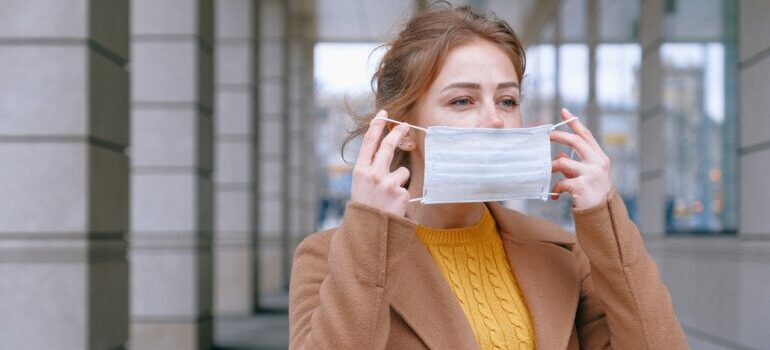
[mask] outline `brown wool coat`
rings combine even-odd
[[[306,238],[295,251],[290,288],[290,349],[479,349],[472,330],[455,296],[428,251],[415,235],[416,223],[363,204],[349,202],[340,228],[314,234]],[[647,252],[638,230],[629,218],[621,198],[613,188],[606,201],[592,208],[573,211],[577,239],[555,224],[507,209],[496,203],[487,203],[498,224],[507,256],[530,311],[538,349],[688,349],[685,336],[673,310],[668,292],[661,280],[656,265]]]

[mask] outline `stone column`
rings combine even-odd
[[[312,2],[307,0],[294,0],[289,2],[290,12],[289,40],[288,81],[287,94],[288,128],[285,141],[289,161],[285,164],[287,173],[286,199],[284,203],[285,212],[288,213],[285,224],[288,237],[284,246],[284,280],[288,282],[294,250],[301,240],[315,230],[316,210],[315,180],[314,125],[313,110],[314,106],[313,75],[313,53],[315,40],[314,11]]]
[[[210,347],[212,335],[211,301],[212,287],[211,236],[212,226],[212,184],[213,34],[213,2],[209,0],[133,0],[131,5],[132,56],[131,239],[131,349],[193,349]]]
[[[126,68],[129,56],[128,1],[38,1],[10,0],[0,2],[0,169],[0,347],[7,349],[114,349],[123,347],[128,337],[128,264],[126,258],[125,234],[128,229],[128,158],[124,152],[128,144],[129,76]]]
[[[256,307],[255,273],[255,253],[257,193],[256,188],[256,146],[257,120],[256,116],[257,88],[257,46],[256,27],[258,18],[257,7],[258,3],[252,0],[216,0],[216,58],[215,169],[214,182],[215,204],[214,261],[215,272],[214,307],[216,315],[249,315]]]
[[[601,6],[599,6],[599,0],[587,0],[586,23],[586,28],[588,52],[588,93],[586,109],[586,121],[588,126],[599,143],[603,145],[603,136],[597,98],[597,46],[599,45],[600,31]]]
[[[640,77],[641,90],[640,95],[640,161],[639,212],[640,229],[646,235],[662,235],[665,231],[665,177],[666,155],[665,128],[665,111],[663,103],[663,71],[660,56],[660,50],[663,39],[664,0],[648,0],[641,3],[640,36],[642,51],[642,59]]]
[[[770,3],[763,1],[740,1],[739,6],[739,60],[738,67],[740,87],[740,118],[739,122],[740,128],[739,162],[740,166],[739,198],[739,235],[744,239],[759,239],[766,240],[770,235],[770,216],[767,211],[770,206],[770,188],[767,177],[770,161],[770,110],[770,100],[767,93],[770,88],[770,22],[765,18],[770,12]],[[770,303],[765,303],[766,308],[770,310]]]
[[[286,173],[284,167],[287,155],[284,144],[287,115],[285,102],[287,78],[285,71],[287,55],[286,19],[287,7],[282,0],[261,0],[259,12],[259,127],[258,147],[259,151],[258,178],[259,196],[258,205],[259,209],[257,249],[258,263],[258,293],[263,294],[271,294],[281,291],[289,282],[284,280],[283,252],[285,227],[284,210],[284,200],[286,181]]]
[[[740,294],[722,294],[723,299],[738,298],[741,302],[737,310],[720,308],[718,310],[731,310],[735,315],[737,332],[731,333],[731,340],[745,348],[765,348],[770,342],[770,333],[768,329],[768,316],[770,312],[770,258],[770,208],[770,186],[768,182],[768,171],[770,167],[770,99],[767,94],[770,89],[770,22],[766,19],[770,11],[770,1],[744,0],[738,3],[739,49],[738,57],[739,111],[739,174],[738,237],[740,241]],[[723,313],[714,312],[711,318],[723,320]],[[725,89],[735,88],[732,84],[727,83]],[[696,291],[703,290],[702,284]],[[732,258],[723,260],[733,262]]]

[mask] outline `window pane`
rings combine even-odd
[[[544,44],[545,45],[531,45],[527,52],[527,68],[524,79],[522,91],[522,117],[524,126],[533,126],[545,124],[551,122],[554,109],[553,105],[556,95],[555,77],[556,71],[556,54],[554,45]]]
[[[588,97],[588,47],[584,44],[566,44],[560,46],[559,65],[559,72],[560,76],[559,87],[559,94],[562,105],[578,116],[584,116]]]
[[[639,75],[639,69],[641,58],[641,49],[638,44],[602,44],[597,47],[597,97],[598,111],[601,121],[601,130],[603,149],[612,161],[612,180],[619,193],[624,199],[632,219],[636,219],[636,210],[639,166],[638,127]]]
[[[665,42],[660,49],[663,72],[663,102],[666,113],[667,164],[666,169],[666,202],[665,215],[667,232],[734,232],[736,228],[736,116],[735,87],[737,62],[736,61],[735,28],[736,19],[735,2],[727,0],[679,0],[667,2],[665,24]]]
[[[319,189],[317,226],[321,229],[337,226],[342,218],[344,207],[350,196],[352,163],[356,157],[360,143],[360,137],[353,140],[346,150],[345,156],[346,162],[341,158],[340,149],[348,131],[354,127],[353,122],[346,109],[346,103],[358,112],[364,112],[373,105],[370,80],[378,62],[385,53],[384,49],[377,49],[380,43],[334,43],[322,42],[315,45],[314,56],[315,104],[316,111],[315,134],[314,138],[316,155],[321,167],[317,172],[319,179]]]
[[[735,193],[725,180],[726,164],[735,160],[729,144],[732,118],[726,118],[725,111],[726,98],[725,89],[725,46],[719,42],[698,43],[668,43],[663,45],[661,52],[664,69],[664,105],[667,115],[666,134],[668,146],[666,181],[667,187],[666,225],[668,231],[706,231],[711,232],[735,229],[734,224],[724,218],[731,216],[735,208],[724,205],[726,193]]]
[[[587,38],[587,29],[586,25],[587,13],[587,0],[562,0],[560,17],[562,22],[561,27],[561,35],[562,43],[573,43],[586,42]]]
[[[639,1],[633,0],[599,0],[599,37],[601,42],[608,43],[632,43],[636,42],[638,38],[639,18]]]

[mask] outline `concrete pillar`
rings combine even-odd
[[[131,6],[132,58],[131,237],[131,349],[194,349],[211,347],[212,333],[211,303],[212,285],[211,238],[212,224],[212,190],[213,30],[213,2],[209,0],[133,0]]]
[[[257,157],[256,140],[257,130],[256,108],[257,96],[257,37],[258,3],[251,0],[216,0],[216,70],[215,157],[214,188],[215,201],[214,236],[214,309],[216,315],[248,315],[256,308],[255,253],[257,193],[255,172]]]
[[[288,123],[289,127],[285,142],[289,156],[285,164],[288,176],[284,209],[288,214],[285,224],[288,240],[284,247],[284,280],[289,281],[290,267],[294,250],[302,239],[315,231],[316,208],[315,181],[314,125],[313,110],[314,106],[313,93],[313,52],[315,40],[314,11],[312,0],[294,0],[289,2],[290,6],[289,46],[287,99]]]
[[[740,115],[740,144],[739,153],[740,175],[739,235],[746,239],[753,238],[770,239],[770,216],[767,211],[770,206],[770,186],[766,185],[770,161],[770,107],[770,100],[767,93],[770,88],[770,22],[765,18],[770,12],[770,3],[763,1],[740,1],[739,6],[739,47]]]
[[[739,123],[740,127],[739,148],[739,230],[738,235],[741,241],[742,263],[740,267],[742,286],[739,296],[741,303],[737,319],[741,328],[736,340],[748,348],[762,348],[770,344],[770,334],[767,330],[767,321],[770,314],[770,258],[770,208],[770,187],[767,182],[770,168],[770,99],[767,92],[770,88],[770,22],[766,19],[770,12],[770,1],[743,0],[738,3],[739,47],[738,61],[739,89]]]
[[[259,109],[258,126],[259,130],[258,145],[259,152],[258,177],[259,196],[258,205],[259,210],[257,248],[258,294],[270,294],[280,292],[289,283],[284,278],[283,254],[285,225],[284,200],[286,181],[286,170],[284,166],[287,154],[284,145],[287,115],[285,102],[287,78],[286,70],[287,48],[287,7],[283,0],[260,0],[259,5]]]
[[[120,349],[128,338],[128,264],[126,258],[125,234],[128,228],[128,158],[124,151],[128,144],[129,78],[126,67],[129,56],[128,31],[128,1],[37,1],[12,0],[0,2],[0,165],[0,290],[0,347],[7,349]]]
[[[664,0],[648,0],[641,3],[640,30],[640,37],[642,49],[642,60],[640,76],[640,150],[639,225],[642,232],[646,235],[661,236],[665,230],[664,214],[665,210],[665,178],[666,154],[665,129],[665,110],[663,104],[663,71],[660,56],[660,50],[663,39]]]
[[[597,141],[603,145],[603,135],[597,99],[597,47],[599,43],[600,29],[601,8],[599,5],[599,0],[587,0],[586,23],[587,42],[588,52],[588,94],[586,108],[586,118],[587,124]]]

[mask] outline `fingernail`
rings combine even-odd
[[[567,116],[572,116],[573,114],[565,107],[564,107],[561,109],[562,113],[569,115]]]

